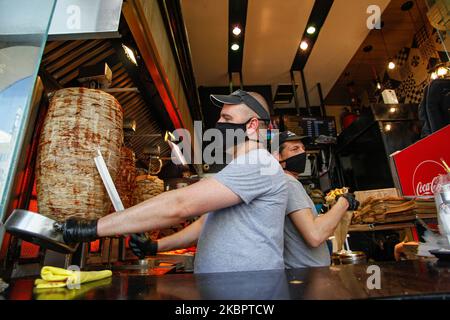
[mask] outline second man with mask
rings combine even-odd
[[[284,257],[286,268],[318,267],[330,265],[330,254],[327,246],[326,241],[334,232],[337,226],[345,214],[347,210],[356,210],[359,204],[351,194],[346,194],[340,197],[332,208],[325,215],[319,216],[313,202],[297,178],[305,170],[306,160],[305,145],[301,142],[302,138],[289,131],[279,133],[278,140],[279,149],[273,150],[272,154],[278,159],[284,170],[288,188],[288,199],[284,231]]]

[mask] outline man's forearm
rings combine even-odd
[[[341,198],[326,214],[320,216],[315,219],[314,224],[316,228],[316,231],[322,241],[322,242],[328,239],[332,235],[333,235],[336,228],[346,213],[348,208],[348,202],[344,199]]]
[[[243,201],[234,192],[213,178],[207,178],[189,186],[179,189],[163,193],[142,203],[118,213],[114,213],[98,220],[97,231],[97,235],[101,237],[143,232],[158,229],[166,228],[184,221],[189,218],[199,216],[205,213],[214,211],[236,205]]]
[[[200,235],[206,216],[206,214],[182,230],[176,233],[158,240],[158,252],[163,252],[173,250],[186,248],[192,246],[196,244]]]
[[[184,221],[185,220],[180,213],[181,210],[178,198],[178,193],[181,189],[164,193],[123,211],[114,213],[104,217],[98,221],[97,232],[99,237],[111,236],[135,233],[139,233],[153,230],[166,228]]]

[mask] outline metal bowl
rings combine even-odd
[[[347,252],[339,254],[339,257],[341,264],[362,264],[366,263],[367,259],[365,253],[360,251],[355,251],[351,252]]]
[[[38,245],[44,248],[65,254],[74,252],[77,248],[78,244],[73,245],[69,245],[65,243],[62,236],[62,232],[55,228],[56,221],[40,214],[22,209],[15,209],[5,223],[5,228],[7,232],[21,239]]]

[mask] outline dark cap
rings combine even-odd
[[[215,105],[219,107],[223,107],[223,105],[233,105],[242,103],[246,105],[258,115],[260,119],[266,121],[270,121],[270,115],[266,109],[252,96],[247,92],[242,90],[238,90],[228,95],[210,95],[211,102]]]
[[[309,137],[305,136],[299,136],[294,133],[290,131],[284,131],[275,136],[274,141],[277,141],[278,139],[278,146],[280,146],[286,142],[289,141],[301,141],[303,144],[303,140]],[[277,149],[275,149],[272,151],[277,151]]]

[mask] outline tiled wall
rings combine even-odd
[[[450,31],[439,33],[429,25],[421,27],[415,35],[413,43],[408,47],[404,47],[396,56],[396,60],[397,68],[393,71],[388,71],[385,75],[384,79],[385,85],[389,82],[392,87],[396,90],[397,96],[400,103],[419,103],[422,99],[424,88],[429,84],[430,80],[429,69],[438,62],[448,62],[448,54],[444,48],[450,48]]]

